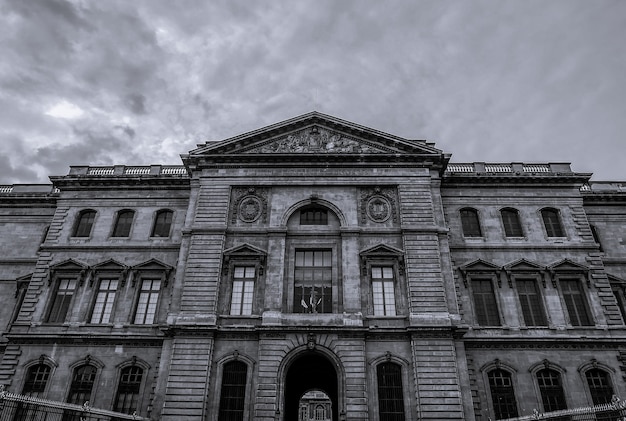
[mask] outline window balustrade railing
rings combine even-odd
[[[11,185],[0,185],[0,193],[11,193],[13,190],[13,186]]]
[[[622,401],[614,395],[611,403],[609,403],[593,406],[575,408],[544,413],[540,413],[535,409],[533,414],[514,418],[503,419],[500,421],[532,421],[536,420],[555,421],[626,421],[626,401]]]

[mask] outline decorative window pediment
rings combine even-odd
[[[55,278],[61,273],[65,275],[69,275],[79,279],[82,285],[82,283],[85,275],[89,269],[89,266],[80,262],[70,258],[66,260],[50,266],[49,269],[49,274],[48,285],[50,285]]]
[[[104,273],[113,274],[120,274],[122,280],[124,280],[129,270],[129,266],[123,264],[113,259],[110,259],[106,261],[99,263],[91,267],[92,273],[93,275],[90,281],[90,286],[92,286],[94,278],[95,278]]]
[[[583,265],[577,263],[567,258],[546,267],[552,276],[552,281],[555,288],[556,288],[556,282],[558,277],[563,275],[570,276],[574,275],[580,277],[584,277],[588,286],[589,286],[590,282],[588,275],[589,273],[589,268]]]
[[[373,261],[394,260],[398,262],[400,271],[404,271],[404,251],[400,249],[384,244],[378,244],[378,245],[371,247],[360,252],[363,273],[367,273],[366,266],[368,261]]]
[[[506,265],[503,268],[507,275],[509,280],[509,286],[512,286],[512,281],[519,276],[527,277],[530,275],[537,275],[541,281],[544,289],[546,285],[546,275],[547,269],[545,266],[535,263],[524,258],[522,258]]]
[[[501,266],[485,261],[481,259],[477,259],[459,267],[459,271],[461,272],[463,279],[464,285],[467,287],[468,278],[471,278],[472,275],[483,275],[487,274],[496,277],[499,288],[501,284],[500,274],[503,268]]]
[[[266,251],[262,249],[247,243],[246,243],[230,248],[224,251],[224,263],[223,267],[224,275],[227,275],[232,265],[230,263],[235,261],[240,262],[258,262],[259,271],[259,275],[262,275],[265,264],[267,253]]]
[[[163,282],[164,286],[167,286],[170,275],[174,268],[156,259],[150,259],[150,260],[134,266],[131,268],[133,276],[133,285],[134,287],[137,277],[137,275],[143,273],[152,273],[158,275]]]

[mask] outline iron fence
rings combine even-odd
[[[593,406],[562,410],[545,413],[539,413],[536,409],[532,415],[506,419],[501,421],[532,421],[536,420],[555,421],[626,421],[626,402],[614,396],[610,403]]]
[[[125,420],[148,421],[144,418],[136,415],[125,414],[107,410],[90,407],[88,401],[83,405],[78,405],[44,399],[11,393],[4,391],[0,391],[0,421],[121,421]]]

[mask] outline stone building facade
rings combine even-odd
[[[94,406],[164,420],[289,420],[322,418],[336,420],[497,419],[609,401],[613,395],[625,396],[626,340],[624,288],[626,284],[626,183],[589,183],[590,174],[574,173],[568,164],[456,164],[430,142],[405,139],[315,112],[218,142],[209,142],[182,156],[183,166],[72,166],[68,175],[51,177],[52,185],[0,186],[0,275],[2,338],[1,383],[14,392],[78,403],[88,400]]]

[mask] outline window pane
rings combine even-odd
[[[495,419],[503,419],[516,417],[518,416],[517,407],[514,390],[511,377],[511,374],[501,369],[495,369],[488,373],[488,377],[492,401],[495,414]]]
[[[77,237],[88,237],[90,236],[96,213],[95,211],[89,210],[90,211],[85,211],[79,214],[77,222],[75,227],[74,236]]]
[[[473,209],[463,209],[460,211],[463,234],[466,237],[482,237],[478,215],[477,211]]]
[[[230,315],[248,315],[252,314],[252,309],[254,289],[254,283],[256,279],[256,270],[255,266],[235,266],[233,273],[233,288],[232,293]]]
[[[536,281],[533,279],[516,279],[516,284],[524,321],[526,326],[546,326],[547,323],[542,301],[538,290]]]
[[[372,291],[374,311],[374,315],[387,316],[396,316],[394,283],[394,274],[393,267],[389,266],[372,266]]]
[[[233,361],[225,364],[223,370],[219,408],[218,421],[243,421],[244,417],[245,403],[245,391],[247,380],[247,367],[245,363],[237,361]]]
[[[35,397],[39,397],[43,396],[47,382],[49,378],[51,370],[50,367],[44,364],[40,364],[29,367],[22,393],[24,395]]]
[[[60,279],[57,290],[54,297],[54,301],[48,318],[48,322],[55,323],[60,323],[65,322],[76,286],[76,279]]]
[[[115,237],[127,237],[129,236],[132,223],[134,215],[134,211],[128,210],[126,211],[120,211],[117,216],[117,218],[112,236]]]
[[[161,280],[152,280],[146,279],[148,280],[142,280],[142,284],[135,315],[134,324],[150,324],[154,323],[159,294]]]
[[[608,373],[600,369],[597,368],[586,371],[586,375],[587,382],[592,398],[593,404],[596,405],[610,403],[614,393]]]
[[[503,209],[501,212],[502,219],[506,237],[522,237],[523,235],[522,227],[520,222],[519,215],[517,211],[512,209]]]
[[[591,318],[589,314],[584,293],[581,287],[579,280],[575,279],[563,279],[559,281],[570,322],[574,326],[589,326],[593,325]]]
[[[491,279],[472,279],[471,284],[472,292],[475,308],[477,321],[480,326],[500,326],[500,321],[497,304],[494,293]]]
[[[328,225],[328,214],[326,209],[317,207],[313,207],[309,208],[300,210],[300,225]]]
[[[157,212],[151,236],[156,237],[168,237],[170,234],[170,230],[173,216],[173,212],[168,210],[164,210]]]
[[[564,393],[561,381],[561,375],[556,370],[544,369],[537,372],[537,379],[543,403],[544,412],[550,411],[554,411],[563,409],[567,409]]]
[[[118,282],[118,280],[110,279],[102,279],[100,284],[91,318],[91,323],[109,323],[112,310],[115,299]]]
[[[403,391],[401,369],[399,365],[390,362],[377,365],[378,398],[379,404],[379,419],[382,421],[404,421],[405,417]]]
[[[296,265],[294,272],[294,294],[293,311],[297,313],[332,313],[332,254],[331,250],[297,250],[295,258]]]
[[[130,414],[138,410],[138,404],[139,396],[143,374],[143,369],[137,366],[131,366],[123,369],[121,373],[113,411]]]
[[[548,237],[563,237],[564,235],[558,211],[551,209],[545,209],[541,211],[542,217],[546,231]]]
[[[75,369],[73,375],[70,390],[67,401],[69,403],[77,404],[81,405],[90,400],[91,396],[91,392],[93,387],[97,370],[94,366],[85,365]]]

